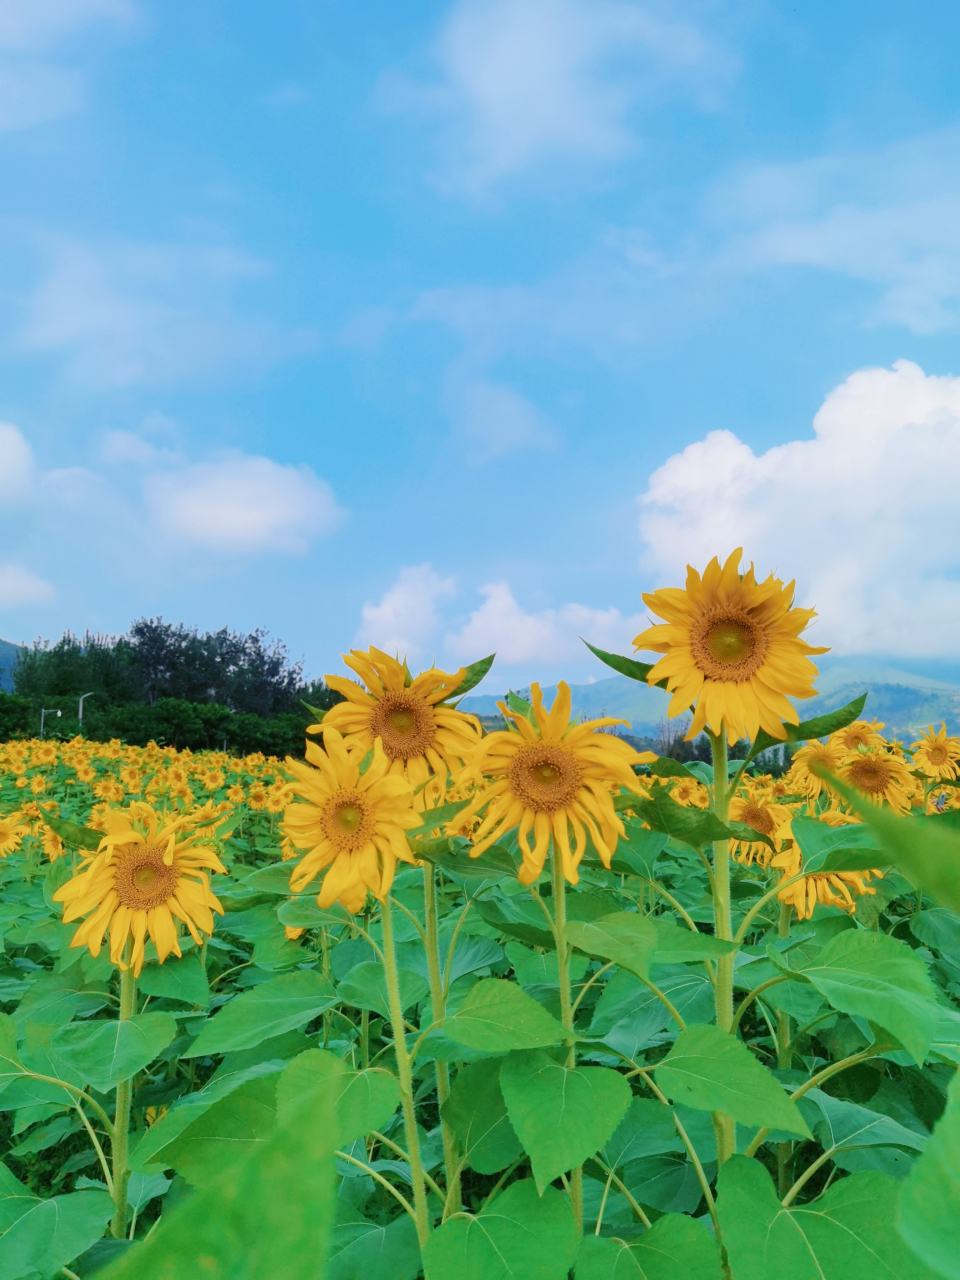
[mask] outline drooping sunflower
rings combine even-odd
[[[448,774],[457,774],[477,746],[481,730],[476,718],[444,704],[464,679],[465,669],[450,674],[433,668],[412,679],[403,664],[372,646],[368,652],[353,650],[343,661],[360,677],[367,689],[362,689],[351,679],[329,675],[324,677],[328,686],[344,695],[346,701],[337,704],[324,715],[323,726],[330,726],[368,751],[379,738],[391,772],[402,776],[417,789],[417,808],[434,806],[444,795]],[[315,732],[318,726],[311,726],[307,732]]]
[[[794,583],[785,585],[771,574],[764,582],[756,582],[753,566],[742,576],[738,569],[743,550],[736,550],[722,566],[714,557],[702,576],[689,565],[685,589],[667,588],[642,596],[649,608],[666,622],[649,628],[634,639],[634,647],[664,654],[647,675],[651,686],[665,679],[672,698],[668,712],[672,718],[693,705],[694,713],[686,739],[693,740],[706,726],[717,736],[723,727],[731,741],[747,736],[753,742],[760,728],[779,740],[786,737],[782,721],[798,724],[798,715],[787,697],[806,698],[816,695],[811,682],[818,672],[807,655],[825,653],[798,638],[816,612],[793,607]]]
[[[728,815],[731,821],[740,822],[773,841],[774,848],[762,841],[735,840],[731,851],[737,861],[751,866],[755,861],[766,867],[775,853],[779,852],[782,841],[791,837],[790,826],[794,811],[791,807],[770,802],[749,779],[745,778],[742,788],[730,801]]]
[[[947,736],[945,722],[942,721],[940,729],[935,731],[932,724],[918,741],[912,744],[913,756],[913,766],[927,776],[939,781],[956,779],[960,770],[957,765],[960,760],[960,738]]]
[[[223,915],[223,908],[211,890],[209,872],[226,872],[210,842],[212,827],[201,828],[198,814],[166,814],[141,801],[133,801],[126,810],[108,809],[101,815],[105,834],[96,852],[85,858],[80,871],[54,894],[54,900],[64,904],[63,919],[66,923],[88,916],[75,933],[70,947],[87,946],[94,957],[98,955],[109,926],[111,960],[123,968],[126,939],[132,938],[130,965],[138,976],[144,961],[146,935],[153,940],[161,964],[169,954],[181,955],[176,920],[184,924],[197,944],[214,931],[213,911]]]
[[[876,750],[860,750],[851,752],[844,758],[839,775],[875,804],[889,806],[895,813],[904,814],[909,812],[913,796],[917,789],[906,763],[898,756]]]
[[[826,743],[814,739],[794,754],[788,776],[795,793],[815,800],[828,784],[812,770],[811,766],[815,765],[834,775],[839,769],[844,753],[840,746],[831,739]]]
[[[328,867],[316,902],[324,909],[339,901],[350,913],[361,911],[369,888],[382,902],[391,888],[397,861],[415,862],[405,832],[421,824],[414,807],[413,787],[392,768],[378,738],[374,743],[372,759],[364,772],[360,770],[366,754],[360,747],[349,751],[341,734],[330,725],[322,725],[324,749],[311,740],[306,743],[306,763],[287,757],[286,768],[294,775],[293,792],[299,798],[285,807],[283,825],[285,840],[306,854],[291,873],[290,888],[297,893]]]
[[[871,878],[884,878],[883,870],[874,869],[856,872],[812,873],[778,891],[778,899],[795,908],[799,920],[811,918],[817,903],[837,907],[851,914],[856,910],[854,895],[876,895],[877,889],[869,884]],[[784,882],[798,875],[801,870],[802,856],[797,846],[791,846],[772,859],[771,865],[779,869]]]
[[[572,885],[578,882],[577,868],[585,851],[588,832],[604,864],[608,867],[624,827],[613,806],[612,788],[624,787],[639,795],[643,789],[631,766],[656,760],[655,753],[638,753],[623,740],[597,730],[625,722],[608,717],[572,726],[570,688],[561,681],[551,711],[545,710],[539,684],[531,685],[533,720],[499,702],[500,711],[517,729],[493,732],[484,738],[466,774],[493,780],[450,825],[450,831],[461,831],[486,805],[486,811],[473,837],[472,857],[476,857],[517,825],[523,863],[518,877],[525,884],[533,884],[543,869],[551,837],[560,856],[564,875]],[[575,841],[571,850],[571,828]]]

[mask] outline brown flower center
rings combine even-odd
[[[512,791],[526,808],[538,812],[552,813],[564,808],[575,798],[583,779],[583,767],[573,754],[560,744],[539,742],[520,748],[510,766],[508,776]]]
[[[763,664],[767,647],[766,637],[760,624],[746,611],[721,606],[704,611],[691,628],[691,654],[696,665],[708,678],[729,683],[738,683],[748,680]]]
[[[326,837],[339,850],[354,851],[362,847],[371,838],[373,825],[367,802],[359,792],[339,792],[328,802],[321,814],[321,826]]]
[[[120,852],[115,873],[115,889],[122,904],[133,910],[149,911],[163,904],[175,893],[179,872],[175,865],[165,865],[164,860],[164,849],[154,846],[137,845],[132,848]]]
[[[370,729],[373,736],[381,739],[385,754],[392,760],[400,759],[405,760],[423,755],[433,743],[436,736],[437,726],[432,707],[425,700],[405,690],[400,692],[386,692],[377,702],[372,715]]]
[[[926,754],[930,763],[938,766],[947,763],[949,758],[948,753],[945,747],[941,745],[935,745],[927,749]]]
[[[864,757],[854,761],[850,767],[849,773],[850,779],[859,790],[872,795],[882,795],[886,790],[892,778],[892,771],[888,762],[880,758],[872,757]]]
[[[760,805],[748,802],[743,811],[740,820],[759,833],[769,836],[773,834],[775,829],[775,824],[768,810]]]

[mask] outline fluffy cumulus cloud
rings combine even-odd
[[[355,639],[360,646],[372,645],[403,658],[419,659],[425,654],[427,644],[435,638],[439,621],[437,603],[456,594],[456,584],[452,577],[441,577],[430,564],[402,568],[396,581],[377,602],[363,605],[361,625]]]
[[[708,558],[742,545],[759,572],[797,579],[800,602],[818,609],[817,640],[844,652],[937,655],[955,654],[960,614],[960,378],[928,376],[912,362],[899,361],[890,369],[865,369],[854,374],[828,396],[814,420],[814,438],[781,444],[758,456],[730,431],[716,431],[671,458],[652,476],[640,503],[645,571],[658,584],[678,581],[688,561],[702,568]]]
[[[538,163],[553,160],[608,161],[620,158],[637,148],[631,118],[637,107],[678,88],[709,104],[730,73],[732,62],[691,23],[659,17],[650,6],[607,0],[459,0],[450,11],[432,50],[439,74],[432,84],[391,76],[381,84],[381,97],[390,107],[438,119],[444,128],[442,186],[475,196],[485,194],[493,185]]]

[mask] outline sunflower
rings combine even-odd
[[[29,832],[29,827],[20,811],[16,810],[4,817],[0,817],[0,856],[5,857],[19,847],[23,839]]]
[[[706,787],[696,779],[690,778],[668,779],[669,793],[671,798],[683,807],[695,807],[701,809],[707,809],[710,804],[710,796]]]
[[[840,776],[875,804],[887,804],[895,813],[904,814],[909,812],[916,785],[905,762],[900,757],[875,750],[860,750],[849,753],[842,762]]]
[[[326,713],[323,723],[355,741],[367,752],[379,737],[391,773],[400,774],[418,790],[417,808],[431,807],[443,799],[448,774],[456,774],[478,745],[481,730],[476,718],[444,704],[464,679],[465,668],[451,674],[432,668],[412,679],[404,665],[372,646],[367,653],[353,649],[343,661],[362,678],[366,691],[350,679],[325,675],[326,684],[346,697]],[[310,726],[307,732],[316,732],[319,726]]]
[[[634,647],[664,654],[647,675],[651,686],[665,679],[667,690],[673,694],[668,713],[672,718],[693,705],[694,713],[686,738],[692,741],[706,726],[717,736],[724,726],[729,740],[746,737],[753,741],[761,727],[777,740],[786,737],[782,722],[798,723],[798,714],[787,698],[807,698],[816,695],[811,682],[818,672],[806,655],[826,652],[799,639],[799,634],[815,615],[814,611],[793,608],[794,584],[785,585],[771,574],[764,582],[756,583],[753,566],[741,576],[738,566],[743,552],[737,549],[722,566],[714,557],[702,577],[689,565],[685,589],[667,588],[642,596],[649,609],[667,621],[649,628],[634,639]]]
[[[852,751],[861,747],[868,748],[885,745],[884,735],[880,732],[885,726],[885,722],[879,722],[875,720],[869,722],[861,720],[855,721],[830,735],[829,742],[845,751]]]
[[[955,779],[958,775],[958,760],[960,760],[960,739],[953,737],[947,737],[945,723],[943,721],[939,730],[935,731],[931,725],[919,741],[912,743],[913,757],[913,766],[927,776],[938,781]]]
[[[245,793],[243,787],[239,784],[235,783],[228,788],[226,793],[227,799],[236,804],[243,803],[245,799]]]
[[[625,828],[614,810],[611,788],[624,787],[637,794],[643,789],[631,766],[657,759],[653,753],[638,754],[623,740],[597,730],[623,722],[609,717],[571,726],[571,689],[561,681],[551,711],[545,711],[539,684],[531,685],[533,722],[499,702],[501,712],[517,729],[494,732],[485,737],[467,771],[469,775],[496,779],[459,814],[449,829],[459,831],[487,805],[486,813],[473,836],[472,857],[477,857],[516,825],[523,862],[518,878],[527,885],[535,882],[543,869],[551,836],[560,855],[565,878],[574,885],[578,880],[577,867],[585,851],[587,832],[607,868]],[[528,842],[531,831],[535,837],[532,850]],[[570,828],[576,844],[571,852]]]
[[[789,780],[794,793],[803,795],[810,799],[816,799],[827,785],[811,768],[815,765],[834,775],[839,769],[844,752],[840,745],[831,740],[826,743],[814,739],[794,754],[789,772]]]
[[[175,918],[184,923],[196,943],[201,944],[200,930],[209,935],[214,931],[213,911],[223,914],[223,908],[211,890],[208,872],[225,872],[213,849],[203,843],[205,833],[198,830],[198,815],[171,815],[158,812],[145,802],[133,801],[127,810],[107,810],[103,815],[105,834],[96,852],[84,860],[80,872],[55,892],[53,900],[64,903],[64,923],[88,916],[75,933],[70,947],[87,946],[93,956],[98,956],[108,925],[110,930],[110,960],[124,968],[123,953],[128,937],[132,938],[131,964],[137,976],[143,964],[146,934],[154,941],[160,964],[171,954],[181,955]]]
[[[835,906],[852,914],[856,907],[853,895],[875,895],[877,889],[869,884],[871,877],[883,878],[883,873],[879,868],[857,872],[813,873],[779,891],[778,898],[796,909],[799,920],[811,918],[818,902],[828,906]],[[793,846],[772,859],[771,865],[781,870],[783,882],[800,874],[802,859],[799,849]]]
[[[306,763],[287,757],[286,768],[294,775],[293,790],[298,799],[286,807],[283,823],[284,836],[295,848],[307,852],[291,873],[290,888],[297,893],[328,867],[316,902],[323,909],[338,901],[354,915],[362,909],[369,888],[382,902],[390,890],[398,860],[415,863],[405,832],[421,824],[413,806],[413,787],[393,769],[379,739],[374,742],[372,758],[365,772],[361,769],[366,753],[360,747],[349,750],[337,729],[322,725],[324,749],[309,740],[306,745]]]
[[[728,819],[745,824],[774,842],[774,849],[762,841],[733,840],[733,855],[737,861],[751,866],[755,860],[766,867],[784,839],[791,838],[790,824],[794,811],[788,806],[769,802],[752,781],[744,778],[744,790],[730,799]]]

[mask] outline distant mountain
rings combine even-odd
[[[4,640],[0,639],[0,691],[13,692],[13,678],[12,674],[17,662],[20,651],[20,646]]]
[[[825,657],[818,660],[821,675],[816,682],[818,697],[796,703],[802,719],[807,719],[845,705],[864,692],[868,693],[865,715],[885,722],[887,735],[911,740],[927,725],[945,720],[950,733],[960,733],[960,684],[905,670],[894,661],[867,656]],[[628,720],[634,735],[657,737],[661,720],[665,720],[669,698],[662,690],[647,687],[624,676],[617,675],[588,684],[570,686],[573,711],[587,719],[606,714]],[[496,715],[498,696],[480,695],[463,699],[462,708],[476,715]],[[550,705],[557,689],[544,689],[545,702]],[[956,664],[943,663],[951,675]],[[928,670],[936,664],[923,663]]]

